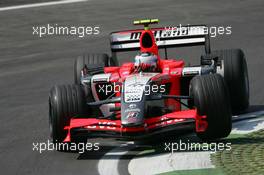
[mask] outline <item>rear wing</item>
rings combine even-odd
[[[189,26],[168,27],[160,28],[152,28],[152,29],[158,48],[181,47],[186,46],[205,45],[205,49],[206,53],[210,54],[210,44],[208,32],[205,25],[191,25],[193,26],[187,25]],[[138,29],[136,30],[131,30],[115,32],[111,33],[110,36],[111,48],[112,52],[117,52],[128,51],[139,50],[140,46],[139,40],[143,29]]]

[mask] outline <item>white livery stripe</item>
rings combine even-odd
[[[140,43],[138,42],[136,43],[129,43],[114,45],[112,45],[112,49],[124,49],[122,48],[126,49],[139,48],[140,47]]]
[[[197,43],[204,42],[205,42],[205,38],[190,38],[186,39],[181,39],[171,40],[157,41],[157,45],[159,46],[170,45],[187,44]]]
[[[205,42],[205,38],[188,38],[186,39],[179,39],[171,40],[157,41],[157,46],[168,46],[173,45],[190,44],[201,43]],[[132,43],[128,43],[112,45],[112,49],[127,49],[138,48],[140,47],[140,43],[138,42],[134,42]]]

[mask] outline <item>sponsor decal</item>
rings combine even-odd
[[[161,118],[162,123],[161,121],[161,123],[157,123],[156,126],[157,127],[164,126],[168,125],[173,124],[184,121],[184,119],[178,119],[166,120],[169,118],[163,117],[165,118]]]
[[[133,102],[140,101],[142,99],[139,97],[127,97],[126,101],[129,102]]]
[[[187,72],[184,72],[184,75],[195,75],[199,74],[199,71],[191,71]]]
[[[135,82],[137,83],[129,84],[128,87],[141,87],[145,85],[145,84],[139,82]]]
[[[184,36],[189,34],[189,32],[188,27],[184,27],[178,28],[174,27],[173,29],[169,28],[171,29],[165,29],[157,30],[153,31],[153,34],[155,38],[173,37],[180,36]],[[130,40],[139,40],[141,35],[141,32],[132,32],[130,35]]]
[[[138,117],[139,112],[129,112],[127,116],[127,121],[130,122],[136,122]]]
[[[85,127],[88,129],[109,129],[114,130],[117,128],[114,126],[118,125],[114,122],[99,122],[98,125],[90,125]]]
[[[102,82],[107,82],[108,80],[108,78],[96,78],[98,79],[93,79],[94,84],[95,83]]]
[[[185,67],[182,72],[183,76],[187,76],[196,75],[200,74],[201,70],[201,67]]]
[[[125,109],[125,113],[132,112],[138,112],[138,114],[141,110],[138,108],[132,108],[134,109],[127,108],[129,109]]]
[[[137,105],[132,103],[132,104],[129,105],[129,108],[132,109],[136,108],[137,106]]]

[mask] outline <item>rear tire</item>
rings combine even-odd
[[[219,60],[223,60],[224,68],[224,78],[228,86],[230,94],[231,100],[232,110],[234,113],[238,113],[242,112],[248,108],[249,104],[249,83],[247,65],[243,51],[240,49],[230,49],[228,50],[224,50],[216,51],[216,54],[219,55]]]
[[[218,58],[218,62],[223,65],[222,66],[224,69],[224,78],[228,87],[230,94],[231,103],[232,107],[232,112],[235,113],[240,113],[244,111],[248,108],[249,104],[249,83],[247,65],[244,53],[241,49],[226,49],[224,50],[217,50],[212,52],[211,55],[217,56]],[[205,56],[202,56],[202,62],[206,62]]]
[[[51,136],[53,143],[62,143],[65,138],[67,134],[67,131],[63,129],[65,128],[64,127],[69,125],[71,117],[78,115],[85,115],[86,111],[85,112],[86,107],[85,100],[85,96],[82,88],[78,85],[62,85],[60,86],[55,86],[51,89],[49,99],[49,118],[50,130]],[[82,142],[86,140],[82,138],[76,140],[73,137],[72,142]]]
[[[98,68],[102,68],[101,70],[103,73],[103,69],[104,67],[115,66],[116,64],[112,57],[110,57],[106,54],[95,53],[91,54],[85,54],[81,56],[80,56],[75,60],[74,67],[74,80],[75,84],[80,84],[81,82],[81,71],[86,67],[89,71],[89,67],[91,69]]]
[[[190,88],[190,94],[193,98],[194,105],[197,109],[198,115],[202,116],[206,115],[207,116],[206,120],[208,124],[207,129],[203,132],[197,132],[197,136],[203,140],[212,140],[220,138],[227,137],[231,131],[232,127],[232,122],[231,107],[230,103],[228,90],[222,77],[218,74],[207,74],[209,75],[198,76],[194,77],[191,81]]]

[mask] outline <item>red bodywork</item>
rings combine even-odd
[[[195,123],[196,132],[201,132],[205,131],[207,127],[206,116],[199,116],[196,109],[182,110],[179,102],[174,99],[164,99],[165,105],[171,109],[173,109],[173,112],[160,116],[145,119],[145,125],[140,127],[123,127],[120,120],[101,119],[95,118],[89,118],[89,115],[85,118],[71,118],[69,126],[65,126],[64,129],[68,131],[67,137],[64,140],[64,142],[71,142],[71,137],[72,131],[76,130],[80,130],[88,135],[94,132],[99,133],[101,132],[108,133],[121,136],[129,134],[135,135],[135,134],[139,133],[139,135],[150,133],[157,130],[161,130],[169,126],[172,126],[184,123],[189,122]],[[166,59],[160,59],[157,46],[152,31],[148,30],[143,30],[140,39],[141,52],[150,52],[158,55],[158,60],[159,74],[153,77],[152,80],[156,81],[162,84],[171,83],[169,95],[181,95],[180,86],[181,88],[180,79],[182,76],[182,70],[184,66],[184,62],[182,60]],[[134,63],[126,63],[119,67],[104,67],[104,73],[111,73],[110,82],[122,83],[126,77],[134,73]],[[143,39],[145,33],[149,34],[153,43],[152,47],[144,48],[142,43]],[[120,103],[116,103],[115,106],[120,106]],[[120,92],[115,95],[120,97]],[[120,113],[119,116],[120,119]]]

